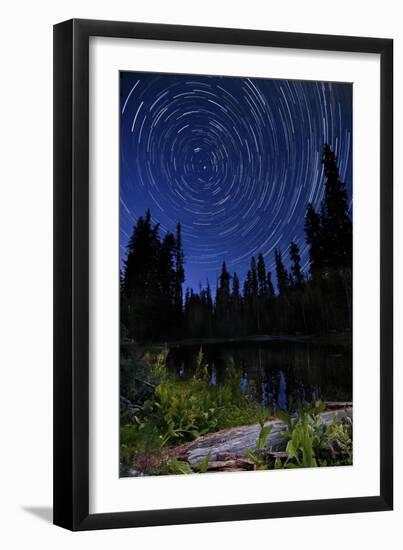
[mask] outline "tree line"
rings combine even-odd
[[[323,149],[322,160],[325,175],[323,200],[317,211],[311,203],[307,207],[304,230],[309,251],[309,273],[303,273],[299,247],[292,241],[285,252],[289,257],[290,271],[285,267],[284,252],[277,248],[274,252],[276,290],[271,272],[267,270],[264,255],[252,256],[249,269],[242,284],[237,273],[230,273],[225,262],[223,262],[214,297],[208,282],[196,292],[188,287],[183,297],[183,285],[185,281],[184,258],[180,223],[174,233],[168,232],[162,239],[159,234],[159,224],[152,224],[150,211],[138,219],[127,247],[127,255],[121,275],[121,320],[123,333],[131,339],[142,341],[158,341],[191,337],[244,336],[264,334],[328,332],[334,330],[343,331],[352,329],[352,224],[345,185],[340,178],[336,155],[327,143]]]

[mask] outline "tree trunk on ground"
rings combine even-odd
[[[175,456],[180,460],[184,460],[194,465],[200,462],[204,457],[210,453],[209,462],[209,470],[220,471],[239,469],[254,469],[247,458],[247,450],[256,451],[256,443],[262,427],[258,424],[227,429],[200,437],[193,441],[179,446],[175,451]],[[284,456],[287,440],[281,433],[286,429],[286,424],[279,419],[265,421],[265,426],[272,426],[265,448],[266,454],[272,454],[273,458]],[[328,403],[328,410],[320,414],[321,423],[330,425],[335,415],[338,422],[348,415],[352,417],[352,403]]]

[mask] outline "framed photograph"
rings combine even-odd
[[[393,41],[385,39],[70,19],[54,27],[54,524],[73,530],[81,530],[389,510],[393,507],[393,279],[393,130]]]

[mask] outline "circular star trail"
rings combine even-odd
[[[317,207],[322,199],[324,182],[321,153],[324,144],[329,143],[336,152],[341,176],[351,197],[352,91],[351,84],[337,83],[207,76],[133,73],[122,72],[120,85],[121,99],[120,149],[121,255],[124,260],[127,242],[135,222],[150,207],[153,221],[161,224],[161,233],[174,230],[177,222],[181,222],[185,257],[186,285],[197,290],[200,281],[204,286],[207,278],[214,289],[223,261],[243,279],[249,266],[251,256],[261,252],[265,258],[268,270],[274,271],[273,249],[281,248],[287,264],[289,243],[294,240],[300,248],[303,264],[307,266],[307,250],[303,227],[307,205],[310,201]]]

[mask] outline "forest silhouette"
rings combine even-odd
[[[127,255],[121,274],[121,333],[123,337],[140,342],[156,342],[195,338],[240,337],[271,334],[314,334],[351,330],[352,320],[352,223],[345,184],[341,182],[336,155],[326,143],[323,148],[322,161],[324,168],[324,193],[320,207],[317,211],[311,203],[307,205],[304,229],[309,252],[309,272],[304,274],[301,265],[300,251],[296,243],[292,241],[285,252],[277,248],[274,252],[276,289],[273,280],[273,274],[267,270],[263,255],[252,256],[246,277],[242,282],[236,272],[230,273],[225,262],[223,262],[214,297],[208,283],[197,292],[189,288],[183,293],[185,278],[185,259],[182,242],[181,225],[177,224],[175,232],[167,232],[163,238],[159,235],[159,224],[153,224],[150,210],[136,222],[127,247]],[[285,268],[284,253],[289,255],[290,271]]]

